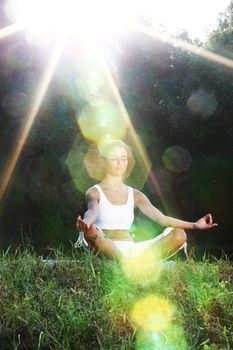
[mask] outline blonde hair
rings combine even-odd
[[[112,150],[113,149],[117,147],[122,148],[124,148],[127,152],[127,156],[130,157],[132,156],[132,153],[130,147],[121,140],[116,140],[118,139],[114,140],[108,141],[101,145],[99,145],[99,148],[100,156],[104,158],[108,158],[108,156]]]

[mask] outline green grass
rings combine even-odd
[[[157,279],[149,282],[145,279],[141,280],[128,278],[118,262],[99,258],[77,252],[70,257],[64,256],[60,251],[52,253],[58,260],[71,259],[79,261],[68,263],[62,263],[51,266],[44,264],[38,256],[29,248],[15,253],[5,252],[0,258],[0,349],[57,349],[123,349],[150,350],[155,349],[172,350],[199,349],[208,350],[233,349],[233,264],[225,258],[196,261],[193,257],[187,261],[177,261],[176,267],[170,271],[162,271]],[[172,317],[168,325],[162,331],[153,333],[137,325],[131,318],[131,311],[136,303],[148,295],[154,295],[167,301],[171,306]]]

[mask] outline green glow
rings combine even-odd
[[[107,134],[117,139],[122,139],[126,132],[127,128],[127,124],[122,115],[117,104],[105,99],[97,99],[84,108],[77,119],[77,120],[83,135],[86,139],[98,142]]]
[[[189,348],[188,344],[185,337],[184,332],[181,326],[170,323],[166,330],[162,332],[150,332],[143,330],[138,331],[137,335],[136,346],[136,350],[188,350]]]
[[[81,135],[78,135],[75,140],[69,153],[66,160],[66,163],[68,167],[73,181],[76,187],[80,192],[85,193],[88,188],[92,185],[91,179],[88,177],[84,166],[83,165],[83,160],[87,151],[87,147],[85,143],[82,139]]]

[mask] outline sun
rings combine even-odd
[[[124,2],[123,0],[97,0],[99,1],[91,0],[80,1],[76,0],[10,0],[7,6],[7,11],[12,20],[19,22],[32,37],[37,38],[51,38],[63,36],[63,37],[82,38],[100,37],[104,38],[112,36],[115,33],[125,31],[137,17],[139,1],[128,0]]]

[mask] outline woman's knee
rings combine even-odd
[[[178,246],[182,246],[187,240],[187,236],[184,230],[180,228],[177,228],[173,230],[173,237],[175,241],[177,247]]]

